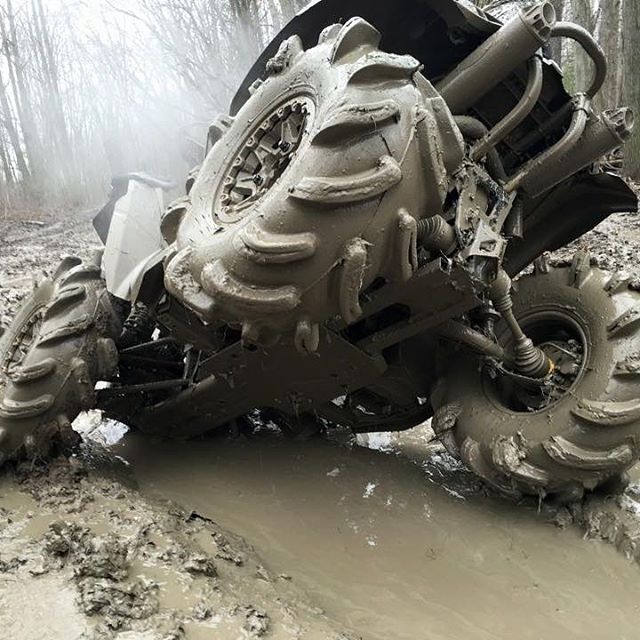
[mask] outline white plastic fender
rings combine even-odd
[[[143,276],[151,268],[163,260],[169,248],[162,237],[160,225],[164,207],[163,190],[136,180],[129,180],[127,193],[116,202],[105,246],[102,267],[108,291],[118,298],[131,302],[135,302]]]

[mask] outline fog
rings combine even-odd
[[[291,0],[0,0],[0,210],[38,208],[61,209],[94,205],[104,198],[112,175],[139,170],[181,181],[190,167],[180,152],[186,138],[201,139],[209,122],[219,113],[225,113],[239,83],[265,45],[305,2]]]

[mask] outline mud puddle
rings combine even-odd
[[[15,640],[245,640],[256,638],[327,640],[353,640],[286,577],[270,573],[255,550],[246,541],[210,520],[165,499],[153,500],[143,497],[133,486],[133,481],[123,462],[95,443],[87,443],[76,458],[54,460],[46,469],[23,465],[16,473],[4,471],[0,476],[0,639]]]
[[[578,528],[557,529],[533,508],[514,505],[482,494],[474,478],[428,444],[428,432],[415,431],[400,438],[379,433],[361,443],[374,448],[350,447],[320,440],[298,444],[265,432],[249,440],[227,441],[219,438],[181,444],[153,443],[141,435],[129,435],[115,450],[128,461],[143,493],[167,497],[203,516],[220,521],[253,543],[272,574],[290,576],[328,615],[366,640],[411,639],[475,640],[517,638],[568,640],[574,638],[637,639],[640,616],[637,589],[640,579],[638,568],[604,542],[584,539]]]
[[[429,443],[429,433],[418,430],[400,436],[378,434],[362,440],[369,450],[321,440],[297,444],[268,433],[247,441],[228,442],[218,438],[186,444],[158,443],[136,434],[115,445],[122,432],[98,429],[92,436],[108,448],[90,445],[71,464],[58,461],[46,470],[24,470],[20,476],[0,472],[0,637],[21,640],[226,640],[261,637],[348,640],[497,639],[637,639],[640,619],[637,602],[640,569],[626,558],[640,559],[640,472],[635,474],[636,485],[616,499],[593,496],[569,509],[516,505],[487,495],[473,476]],[[62,253],[86,254],[97,241],[84,215],[47,219],[46,225],[0,221],[0,325],[6,324],[31,285],[31,274],[54,267]],[[602,267],[626,270],[640,282],[637,254],[640,225],[636,215],[617,215],[556,256],[569,259],[577,247],[590,249]],[[582,538],[589,535],[612,543]]]

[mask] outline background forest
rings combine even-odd
[[[269,40],[308,0],[0,0],[0,215],[14,209],[86,207],[105,199],[111,175],[139,169],[160,176],[181,178],[188,168],[179,150],[188,135],[199,138],[213,116],[226,110],[239,82]],[[640,108],[640,0],[552,0],[563,19],[576,21],[595,33],[608,55],[612,70],[599,106],[625,104]],[[580,50],[567,46],[553,53],[562,62],[568,86],[586,86],[591,65]],[[627,152],[627,173],[634,178],[640,176],[640,131]],[[477,0],[480,8],[497,7],[505,3]]]

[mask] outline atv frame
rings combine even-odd
[[[155,310],[158,324],[198,353],[196,370],[186,369],[186,378],[111,388],[102,393],[102,405],[112,414],[130,422],[138,407],[146,405],[137,426],[151,432],[168,433],[178,421],[181,435],[195,435],[244,416],[259,406],[288,417],[312,414],[360,432],[410,428],[432,416],[432,408],[426,398],[415,404],[435,382],[435,362],[424,361],[425,354],[435,354],[435,342],[444,334],[487,354],[496,348],[480,335],[451,321],[482,305],[474,274],[442,255],[421,266],[410,280],[393,286],[378,282],[362,293],[362,315],[351,327],[339,319],[321,326],[317,350],[311,357],[296,350],[286,340],[268,348],[246,347],[237,333],[221,344],[218,334],[207,340],[207,329],[195,315],[163,291],[161,266],[168,250],[161,236],[153,253],[138,242],[138,231],[108,233],[112,214],[121,208],[136,213],[123,223],[157,230],[162,209],[150,206],[144,191],[165,188],[139,176],[130,176],[133,194],[122,195],[127,179],[116,181],[112,199],[98,217],[96,226],[109,254],[113,250],[142,268],[125,270],[131,294],[123,294],[123,284],[112,282],[108,268],[105,275],[111,292],[131,303],[141,303]],[[423,64],[422,73],[438,88],[457,66],[500,30],[500,23],[488,15],[468,9],[450,0],[382,2],[323,0],[301,13],[275,38],[246,77],[232,103],[231,114],[237,113],[283,42],[296,33],[309,47],[316,41],[323,26],[357,14],[382,29],[386,49],[414,56]],[[636,196],[619,176],[607,172],[583,171],[569,179],[558,181],[556,165],[546,170],[554,188],[519,199],[510,242],[493,251],[513,277],[543,254],[563,246],[587,232],[611,214],[637,209]],[[462,97],[462,113],[473,126],[479,119],[489,132],[515,116],[521,121],[498,143],[506,174],[560,141],[571,124],[573,98],[566,93],[558,66],[549,58],[541,58],[537,70],[524,60],[479,99]],[[164,387],[184,390],[153,408],[147,405],[146,394]],[[491,86],[494,68],[480,65],[474,69],[474,85]],[[466,193],[492,182],[491,175],[470,171]],[[566,29],[558,34],[577,38],[591,52],[599,49],[590,36]],[[155,345],[149,342],[134,346],[124,357],[143,354]],[[382,408],[380,413],[353,410],[360,402]],[[219,124],[215,122],[210,131],[210,146],[219,136]],[[540,87],[532,93],[532,76],[537,74]],[[143,206],[131,205],[133,198],[147,199]],[[123,249],[122,238],[129,237],[131,242]],[[575,161],[585,166],[584,156]]]

